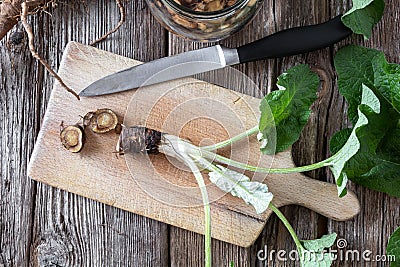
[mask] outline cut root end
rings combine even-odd
[[[159,151],[159,146],[161,142],[163,134],[161,132],[147,128],[139,126],[130,127],[126,127],[122,125],[122,129],[118,143],[116,149],[119,154],[122,155],[127,152],[134,153],[138,153],[157,154]]]

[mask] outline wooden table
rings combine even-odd
[[[203,261],[203,237],[199,235],[130,213],[32,181],[26,175],[27,164],[37,136],[54,81],[44,69],[29,54],[26,36],[18,43],[3,39],[0,43],[0,170],[0,266],[24,266],[28,265],[59,266],[200,266]],[[400,7],[397,0],[387,0],[386,12],[383,19],[375,29],[372,38],[367,41],[356,35],[334,47],[299,56],[240,65],[236,68],[248,75],[266,93],[275,88],[276,77],[289,67],[299,63],[308,63],[321,75],[323,86],[310,121],[302,135],[301,139],[293,148],[295,160],[298,165],[316,162],[329,156],[328,141],[333,133],[347,125],[344,112],[345,102],[338,92],[331,60],[338,48],[348,43],[355,43],[384,50],[390,61],[400,63]],[[282,209],[302,239],[313,239],[329,232],[337,232],[339,237],[347,240],[347,249],[371,250],[374,255],[384,254],[388,237],[400,223],[400,200],[351,184],[351,188],[359,198],[362,206],[360,215],[348,222],[335,222],[296,205]],[[71,40],[87,43],[104,33],[118,21],[118,11],[113,1],[101,0],[84,4],[74,1],[59,4],[57,8],[50,10],[52,17],[43,13],[29,19],[34,28],[38,50],[55,69],[58,65],[65,45]],[[143,0],[132,0],[126,3],[127,21],[118,32],[97,47],[122,55],[146,61],[200,47],[206,45],[186,41],[168,33],[152,17]],[[265,0],[264,6],[254,20],[241,32],[222,42],[226,46],[238,46],[289,27],[323,22],[349,8],[350,0],[333,1],[313,0],[308,1],[292,0],[279,1]],[[266,247],[270,250],[293,250],[294,245],[287,231],[276,217],[272,216],[257,242],[250,248],[246,249],[217,241],[213,242],[213,266],[227,266],[231,260],[238,266],[296,266],[290,261],[285,263],[274,258],[268,263],[257,259],[257,252]],[[332,175],[325,168],[308,174],[316,179],[332,181]],[[387,266],[383,263],[336,262],[333,266]],[[23,31],[19,24],[13,31]]]

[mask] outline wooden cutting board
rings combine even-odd
[[[28,175],[34,180],[138,214],[198,233],[203,233],[203,211],[200,193],[194,178],[186,169],[160,154],[155,156],[135,155],[116,156],[114,152],[118,137],[114,132],[101,135],[86,130],[87,141],[83,150],[78,154],[71,153],[63,148],[59,139],[60,123],[73,124],[89,111],[107,107],[115,111],[121,120],[125,117],[124,124],[129,126],[142,125],[183,137],[197,144],[207,144],[224,140],[256,125],[257,124],[259,99],[245,95],[195,79],[187,78],[117,94],[92,98],[83,98],[79,102],[57,83],[55,83],[39,135],[29,164]],[[274,195],[274,204],[280,206],[295,204],[307,207],[323,215],[336,220],[347,220],[359,213],[359,203],[355,195],[350,191],[343,199],[338,199],[335,185],[311,179],[301,174],[279,175],[257,175],[253,177],[251,173],[246,173],[255,180],[265,181]],[[242,201],[228,194],[224,195],[218,188],[210,184],[206,174],[204,174],[211,200],[212,224],[212,237],[244,247],[250,246],[257,238],[271,213],[269,210],[262,215],[256,214],[253,208],[246,205]],[[94,81],[109,74],[140,63],[137,61],[74,42],[70,42],[66,48],[58,71],[66,84],[78,92]],[[234,159],[261,166],[286,167],[294,166],[289,151],[272,156],[260,156],[258,143],[254,136],[238,143],[232,148],[221,150],[219,152]]]

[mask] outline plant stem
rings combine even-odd
[[[205,267],[211,267],[212,263],[211,237],[211,215],[209,201],[205,183],[201,173],[197,166],[189,156],[185,154],[181,154],[185,160],[185,162],[191,170],[195,177],[201,192],[203,202],[204,206],[205,226]]]
[[[269,168],[253,166],[230,159],[209,151],[204,151],[200,147],[202,155],[206,158],[215,160],[221,163],[245,170],[261,173],[289,173],[302,172],[314,170],[320,168],[331,165],[330,158],[326,159],[326,160],[309,165],[299,167],[287,168]]]
[[[285,226],[292,237],[299,251],[303,249],[304,249],[298,237],[293,228],[281,211],[271,203],[270,204],[269,206],[274,213],[275,213]]]
[[[285,226],[292,237],[299,251],[299,252],[303,249],[304,249],[298,237],[293,228],[289,222],[280,210],[271,203],[270,202],[269,207],[275,213]],[[231,178],[225,175],[219,168],[215,166],[210,162],[203,158],[195,155],[189,155],[199,162],[202,166],[210,171],[214,171],[219,173],[220,175],[224,176],[229,179],[231,179]],[[237,183],[236,186],[240,185],[240,183]]]
[[[287,219],[279,209],[271,203],[270,202],[269,207],[275,213],[285,226],[293,239],[296,245],[299,252],[301,253],[304,249],[304,248],[299,239],[295,231]],[[225,176],[225,175],[219,168],[215,166],[210,162],[200,156],[196,155],[189,154],[190,156],[200,163],[200,165],[209,170],[209,171],[213,171],[217,172],[221,175],[226,177],[226,178],[230,179],[230,177]],[[236,186],[237,186],[241,184],[237,183]]]
[[[190,154],[190,156],[196,160],[202,167],[211,172],[215,172],[219,173],[222,177],[224,177],[232,182],[235,186],[243,188],[241,189],[245,191],[246,191],[250,194],[249,190],[236,180],[232,179],[231,177],[226,175],[221,169],[213,164],[207,160],[199,156]]]
[[[227,146],[235,142],[254,134],[258,132],[259,130],[259,129],[258,125],[238,135],[231,138],[232,139],[225,140],[216,144],[208,146],[201,147],[202,150],[213,151]]]

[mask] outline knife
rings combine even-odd
[[[172,56],[159,59],[129,68],[112,74],[94,82],[80,92],[79,96],[96,96],[120,92],[140,87],[185,77],[226,67],[226,66],[271,58],[277,58],[299,54],[324,48],[342,40],[352,34],[352,31],[343,24],[340,15],[333,19],[321,24],[293,28],[281,31],[263,38],[254,42],[235,48],[228,48],[218,45],[182,53]]]

